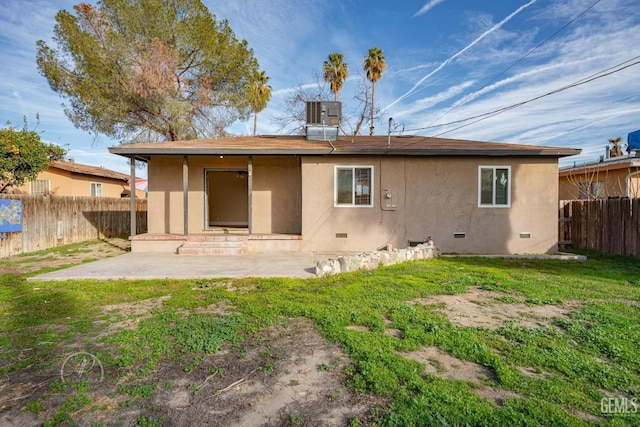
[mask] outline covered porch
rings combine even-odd
[[[283,251],[299,251],[301,243],[301,169],[299,156],[165,155],[131,158],[132,166],[131,180],[135,179],[135,161],[144,160],[148,165],[148,233],[136,235],[133,226],[130,238],[132,252],[164,252],[183,254],[231,255],[252,252]]]

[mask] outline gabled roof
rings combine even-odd
[[[559,168],[560,175],[574,175],[577,173],[585,173],[596,169],[600,171],[636,168],[640,168],[640,153],[633,151],[628,155],[586,162],[574,162],[573,164],[564,166]]]
[[[146,161],[152,156],[165,155],[297,155],[351,155],[422,156],[544,156],[561,157],[580,154],[579,149],[475,141],[405,135],[401,136],[340,136],[334,141],[309,141],[303,136],[260,136],[238,137],[121,145],[108,148],[111,153]]]
[[[71,161],[53,160],[49,163],[51,167],[67,171],[73,173],[93,176],[124,181],[129,181],[129,176],[118,172],[101,167],[79,164]]]

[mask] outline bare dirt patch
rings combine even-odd
[[[521,398],[522,396],[514,392],[495,387],[492,385],[496,378],[495,374],[491,369],[476,363],[459,359],[436,347],[425,347],[413,352],[409,352],[399,353],[404,357],[426,364],[424,372],[444,378],[449,379],[465,381],[474,384],[473,391],[480,396],[494,401],[500,405],[506,398]]]
[[[345,327],[348,330],[363,332],[371,332],[371,331],[368,327],[361,325],[349,325]]]
[[[139,317],[143,316],[148,317],[152,309],[163,307],[163,302],[171,298],[170,294],[157,298],[151,298],[149,299],[131,302],[126,302],[117,304],[105,305],[100,308],[107,313],[112,313],[114,312],[126,317]]]
[[[509,322],[517,326],[533,328],[552,327],[552,320],[557,317],[566,318],[575,305],[571,303],[565,306],[549,305],[526,305],[523,299],[517,299],[500,292],[482,290],[481,288],[474,287],[464,294],[448,295],[436,295],[411,301],[412,304],[432,305],[444,313],[450,321],[464,327],[482,327],[495,330],[505,326]],[[492,384],[496,378],[494,372],[488,368],[473,362],[461,360],[436,347],[428,347],[414,352],[402,353],[404,357],[424,363],[426,373],[449,379],[465,381],[474,384],[474,392],[501,405],[505,399],[523,397],[514,392],[496,387]],[[545,379],[545,373],[538,373],[532,369],[522,368],[521,372],[528,376]],[[504,302],[505,296],[514,301]]]
[[[426,347],[413,352],[400,353],[406,358],[426,364],[425,372],[444,378],[480,383],[490,380],[494,380],[495,376],[492,370],[476,363],[459,359],[442,350],[437,347]]]
[[[385,335],[391,336],[397,338],[402,338],[402,331],[398,329],[390,328],[388,328],[384,330]]]
[[[484,327],[490,329],[498,329],[505,326],[506,322],[512,322],[517,326],[536,328],[550,327],[553,317],[567,318],[568,313],[572,310],[572,303],[565,306],[550,305],[528,305],[523,302],[513,303],[504,303],[498,299],[506,297],[504,293],[483,290],[475,287],[469,289],[468,293],[451,295],[435,295],[428,298],[419,298],[410,302],[415,304],[430,305],[445,304],[442,310],[450,321],[464,327]]]
[[[345,426],[357,418],[362,425],[370,425],[375,408],[383,407],[389,402],[379,397],[358,394],[344,384],[346,380],[344,369],[351,362],[338,345],[330,343],[320,336],[312,323],[303,319],[282,319],[281,324],[253,336],[239,346],[229,346],[206,358],[192,371],[186,372],[183,364],[177,361],[167,361],[155,371],[141,379],[132,374],[120,378],[115,368],[106,369],[104,382],[92,382],[87,396],[92,404],[70,413],[76,425],[136,425],[136,421],[144,417],[162,420],[162,425],[201,426],[227,426],[231,425],[252,426]],[[51,395],[50,383],[59,379],[60,365],[64,355],[60,355],[47,362],[46,366],[32,367],[3,382],[0,403],[0,426],[26,425],[31,426],[41,425],[55,416],[55,409],[76,392],[71,388]],[[148,399],[136,398],[118,392],[120,386],[130,386],[141,383],[156,383],[154,393]],[[119,305],[106,307],[135,315],[144,306],[158,306],[163,301],[155,299],[141,302],[138,306]],[[47,409],[38,414],[23,410],[25,404],[38,396],[43,396]],[[120,327],[129,327],[125,322],[119,322]]]
[[[239,425],[290,425],[293,419],[295,425],[331,426],[346,425],[353,419],[366,420],[374,407],[385,403],[380,398],[358,395],[344,385],[343,368],[351,362],[337,345],[329,343],[321,337],[310,322],[297,319],[284,319],[282,325],[276,327],[244,344],[242,348],[216,354],[208,358],[193,372],[186,374],[182,370],[167,366],[159,374],[163,379],[173,382],[174,386],[160,391],[154,400],[164,418],[165,425],[207,425],[216,426]]]
[[[550,374],[546,372],[543,371],[541,372],[531,367],[518,367],[518,370],[524,375],[533,378],[542,379],[546,379]]]
[[[172,297],[168,295],[160,297],[131,302],[126,302],[117,304],[105,305],[101,307],[102,311],[109,314],[116,314],[121,317],[122,321],[112,321],[106,329],[96,337],[100,338],[116,332],[121,329],[133,329],[137,327],[141,321],[151,316],[152,309],[157,308],[162,308],[165,301]],[[99,320],[93,322],[95,327],[106,322]]]
[[[123,238],[109,238],[80,244],[73,248],[59,251],[49,252],[45,254],[31,253],[14,256],[0,259],[3,265],[2,272],[16,275],[29,274],[40,270],[46,267],[50,268],[65,265],[73,265],[92,260],[102,259],[119,255],[126,253],[130,250],[130,242]]]

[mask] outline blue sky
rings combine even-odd
[[[346,110],[355,105],[353,98],[363,73],[362,62],[370,46],[382,49],[389,66],[376,86],[376,106],[382,108],[382,119],[376,123],[376,134],[386,133],[389,116],[407,134],[491,141],[582,148],[582,156],[565,159],[563,163],[593,159],[604,153],[608,138],[626,135],[640,128],[640,64],[630,65],[640,61],[640,7],[635,0],[511,0],[489,1],[465,0],[420,0],[399,2],[352,0],[333,2],[310,0],[204,0],[212,13],[228,21],[238,37],[246,39],[266,73],[271,77],[273,99],[258,118],[258,133],[276,134],[281,126],[273,118],[283,114],[283,99],[299,85],[313,84],[313,70],[319,72],[329,52],[343,52],[351,73],[340,96]],[[35,69],[36,40],[51,42],[55,13],[61,9],[71,10],[78,1],[60,0],[4,0],[0,23],[0,121],[20,125],[25,114],[33,127],[38,112],[43,139],[65,146],[77,162],[101,166],[128,173],[126,161],[108,153],[107,148],[117,141],[95,136],[74,128],[61,108],[62,101]],[[252,133],[253,119],[233,125],[229,130],[236,135]],[[525,102],[522,106],[479,120],[461,121]],[[603,72],[612,74],[581,84],[586,79],[599,77]],[[567,86],[573,86],[544,97]]]

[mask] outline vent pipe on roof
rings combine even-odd
[[[399,132],[403,133],[404,131],[404,124],[400,123],[400,124],[395,123],[395,122],[391,116],[388,121],[388,147],[390,147],[391,143],[391,132],[396,130],[397,129],[401,126],[402,126],[402,130]]]

